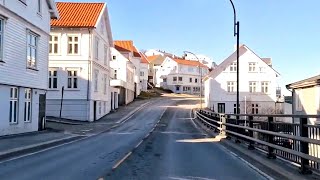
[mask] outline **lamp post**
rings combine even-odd
[[[236,16],[236,12],[235,7],[232,0],[230,0],[230,2],[232,6],[234,14],[234,36],[236,36],[237,40],[237,51],[236,49],[237,53],[237,101],[236,99],[237,106],[236,104],[237,112],[235,113],[240,114],[239,99],[239,28],[240,24],[238,20],[237,22]]]
[[[193,53],[188,51],[183,51],[185,55],[190,54],[194,55],[198,61],[199,65],[199,69],[200,79],[200,109],[202,109],[202,76],[201,63],[199,59],[196,54]]]

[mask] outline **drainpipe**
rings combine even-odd
[[[90,122],[90,97],[89,98],[90,94],[90,81],[91,77],[90,79],[91,69],[91,56],[92,46],[91,48],[92,44],[92,34],[91,29],[88,29],[89,35],[89,45],[88,60],[88,73],[87,88],[87,103],[89,103],[89,111],[88,111],[89,113],[87,117]]]

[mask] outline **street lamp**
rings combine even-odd
[[[237,53],[237,97],[236,104],[237,102],[236,108],[237,106],[237,112],[235,113],[240,114],[239,99],[239,26],[240,24],[238,20],[237,22],[236,16],[236,12],[235,7],[232,0],[230,0],[230,2],[233,8],[234,16],[234,36],[238,37],[237,38],[237,51],[236,49]]]
[[[188,51],[183,51],[185,55],[190,54],[194,55],[198,61],[199,65],[199,69],[200,79],[200,109],[202,109],[202,76],[201,63],[199,59],[196,54],[193,53]]]

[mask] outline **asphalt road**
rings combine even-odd
[[[190,109],[196,101],[179,101],[175,107],[169,107],[155,130],[149,138],[125,161],[114,171],[103,177],[103,179],[108,179],[127,180],[131,179],[148,180],[168,179],[177,180],[231,180],[236,179],[253,180],[266,179],[243,162],[228,152],[218,143],[212,142],[212,138],[210,139],[197,128],[190,118]]]
[[[195,127],[190,118],[190,109],[197,101],[176,99],[166,99],[160,100],[140,110],[126,122],[117,128],[105,133],[83,140],[6,162],[0,162],[0,180],[35,180],[39,179],[44,180],[62,180],[66,179],[86,180],[97,179],[101,177],[104,179],[140,179],[144,180],[163,179],[171,179],[176,180],[187,179],[206,180],[216,179],[220,180],[239,179],[251,179],[258,180],[264,178],[259,174],[237,158],[225,151],[219,143],[206,142],[210,139]],[[112,167],[117,163],[143,139],[150,131],[158,121],[164,110],[166,110],[154,131],[136,150],[112,172]]]

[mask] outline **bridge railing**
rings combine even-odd
[[[301,173],[306,174],[312,173],[311,169],[320,170],[320,125],[308,125],[308,118],[320,118],[320,115],[282,115],[284,114],[276,115],[242,114],[234,115],[236,114],[220,114],[205,110],[199,110],[195,112],[196,117],[206,126],[219,133],[228,137],[226,138],[232,137],[236,138],[236,142],[245,141],[248,145],[248,149],[252,150],[258,148],[266,152],[269,159],[274,159],[278,156],[295,163],[299,164]],[[278,117],[285,117],[300,118],[300,123],[286,123],[273,121]]]

